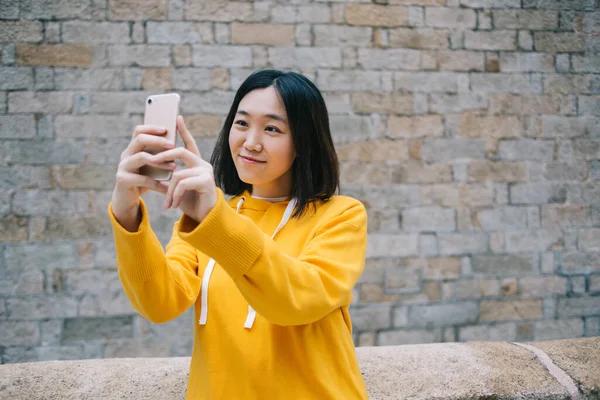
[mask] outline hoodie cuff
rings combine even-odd
[[[108,214],[111,221],[117,257],[117,264],[120,270],[128,280],[135,282],[142,282],[150,279],[155,276],[158,271],[156,267],[156,260],[160,260],[164,255],[162,252],[162,246],[154,234],[151,228],[147,211],[144,201],[140,198],[140,210],[142,217],[138,230],[135,232],[129,232],[117,221],[112,211],[112,202],[108,207]]]
[[[221,190],[217,189],[217,202],[213,208],[199,225],[185,215],[180,220],[178,235],[181,239],[189,243],[197,249],[212,258],[235,280],[243,276],[254,264],[263,251],[264,245],[264,233],[248,218],[236,213],[226,201]]]

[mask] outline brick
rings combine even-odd
[[[41,22],[37,21],[0,21],[0,42],[10,43],[11,42],[17,42],[21,43],[26,42],[40,42],[43,38],[43,27]]]
[[[61,215],[70,215],[88,213],[88,195],[84,192],[63,192],[39,190],[28,190],[26,191],[19,191],[15,193],[14,198],[13,211],[18,215],[40,216]]]
[[[472,182],[522,182],[526,181],[527,173],[525,165],[523,162],[498,162],[473,160],[469,163],[468,167],[469,181]]]
[[[51,186],[49,172],[48,168],[41,167],[21,166],[13,166],[4,168],[0,167],[0,188],[7,189],[38,188],[48,188]]]
[[[0,90],[10,90],[29,89],[33,88],[34,82],[32,69],[28,67],[0,67]]]
[[[342,54],[340,48],[313,48],[273,47],[268,49],[268,55],[270,64],[277,68],[291,69],[310,68],[340,68],[342,65]]]
[[[485,71],[484,53],[480,52],[458,50],[456,51],[439,51],[439,60],[440,70],[447,71]]]
[[[84,69],[58,68],[54,68],[54,83],[57,90],[120,90],[124,88],[124,74],[122,69],[96,69],[92,70]]]
[[[73,167],[69,166],[59,167],[54,167],[53,172],[53,176],[58,187],[69,190],[96,189],[101,189],[113,187],[115,183],[116,166],[112,165],[108,165],[100,166],[97,165],[93,166],[81,166]]]
[[[6,302],[8,313],[8,319],[31,320],[35,320],[47,318],[61,318],[72,317],[77,314],[77,300],[69,296],[61,295],[45,295],[43,296],[32,296],[21,298],[8,298]]]
[[[494,21],[494,27],[497,29],[516,29],[539,30],[553,30],[558,28],[558,11],[542,10],[494,10],[492,13]]]
[[[26,218],[17,217],[13,215],[5,216],[0,217],[0,240],[3,242],[20,242],[28,240],[28,222]]]
[[[595,4],[594,0],[573,0],[569,1],[553,0],[523,0],[523,8],[542,8],[556,10],[592,10],[595,8]]]
[[[19,44],[17,47],[17,65],[32,65],[66,67],[92,67],[92,48],[90,45],[76,44],[45,44],[39,45]]]
[[[337,152],[338,156],[341,161],[381,162],[388,161],[402,161],[408,159],[408,150],[407,143],[403,141],[377,140],[371,140],[369,141],[362,141],[354,142],[338,147]]]
[[[402,90],[414,92],[468,92],[468,75],[465,73],[443,72],[398,72],[394,74],[394,85],[397,90]]]
[[[317,74],[317,86],[324,91],[338,91],[342,92],[369,91],[378,92],[383,91],[381,79],[382,73],[375,71],[345,70],[346,71],[328,70],[319,70]]]
[[[94,215],[88,216],[53,216],[47,218],[47,224],[39,234],[39,240],[76,240],[92,238],[105,237],[111,234],[110,222],[103,217]]]
[[[365,92],[352,93],[352,100],[353,110],[358,113],[398,114],[403,115],[412,114],[413,106],[413,100],[412,96],[393,93],[389,94],[389,93],[382,94]]]
[[[498,153],[500,159],[513,161],[524,160],[543,162],[552,162],[554,155],[554,145],[553,141],[525,139],[520,139],[518,140],[504,140],[500,142]]]
[[[567,199],[567,190],[566,185],[550,183],[529,183],[523,184],[511,185],[510,192],[511,204],[534,204],[557,203],[564,203]]]
[[[108,43],[130,43],[129,30],[128,23],[103,22],[69,21],[62,24],[62,41],[65,43],[83,43],[87,44]]]
[[[314,45],[318,47],[333,47],[338,46],[342,47],[353,46],[360,46],[362,47],[371,46],[372,40],[372,28],[366,27],[340,26],[334,25],[313,25]]]
[[[534,339],[537,341],[575,338],[584,336],[584,326],[583,319],[579,318],[578,319],[541,321],[534,323]]]
[[[112,116],[110,117],[98,115],[82,116],[74,116],[62,115],[56,117],[55,126],[57,138],[67,138],[126,137],[130,136],[133,131],[134,126],[133,122],[130,118],[122,116]]]
[[[104,293],[110,293],[119,292],[121,289],[121,284],[118,275],[115,270],[110,270],[93,268],[82,270],[80,269],[66,270],[64,274],[64,279],[66,290],[72,294],[91,294],[100,295]]]
[[[389,118],[389,135],[393,138],[409,138],[432,137],[441,137],[443,134],[443,127],[441,117],[437,115],[430,116],[400,117],[393,116]]]
[[[354,329],[358,331],[372,331],[378,329],[386,329],[391,327],[391,310],[389,306],[371,306],[367,307],[353,308],[351,312],[351,316]]]
[[[370,26],[381,26],[388,27],[405,26],[407,21],[407,10],[405,7],[395,6],[386,6],[371,4],[367,5],[359,4],[348,4],[345,8],[345,17],[346,21],[349,25]]]
[[[498,207],[491,209],[485,209],[477,212],[476,217],[478,224],[487,231],[506,230],[514,230],[525,229],[527,226],[527,209],[524,207],[509,207]]]
[[[542,93],[542,85],[541,80],[536,79],[532,76],[513,74],[496,74],[473,73],[470,75],[471,87],[473,92],[501,93],[524,93]]]
[[[527,253],[523,253],[521,254],[491,255],[477,255],[473,257],[473,273],[480,274],[498,276],[523,275],[537,273],[538,259],[537,255],[531,255]]]
[[[413,208],[405,209],[402,214],[402,226],[404,231],[409,232],[436,231],[452,231],[456,229],[455,212],[453,209],[448,209],[436,207],[421,207],[417,208]]]
[[[251,20],[253,16],[253,11],[252,4],[242,2],[238,3],[216,1],[208,3],[204,3],[186,2],[185,7],[185,19],[190,20],[210,21],[219,22],[230,22],[236,20]]]
[[[308,5],[289,6],[277,5],[271,9],[271,20],[280,23],[292,24],[297,23],[327,23],[331,22],[332,13],[330,8],[328,5],[318,4],[306,4]]]
[[[168,67],[171,62],[170,49],[168,46],[156,45],[130,45],[128,46],[116,45],[108,48],[108,61],[110,66],[129,66],[152,67]]]
[[[173,87],[172,82],[172,69],[168,68],[148,68],[150,69],[145,69],[142,75],[142,88],[148,90],[162,90],[167,91]]]
[[[600,96],[579,96],[578,101],[579,113],[585,115],[592,115],[600,117]]]
[[[25,19],[68,19],[73,18],[88,19],[91,10],[89,2],[84,0],[70,0],[57,4],[56,2],[49,0],[26,0],[21,3],[21,17]]]
[[[35,122],[34,117],[29,115],[0,115],[0,139],[26,139],[35,137],[36,133]]]
[[[579,136],[592,135],[596,132],[600,132],[600,123],[596,118],[588,116],[574,117],[567,117],[546,115],[535,119],[534,122],[536,130],[533,131],[534,134],[540,133],[543,137],[575,137]],[[541,129],[537,129],[538,125]]]
[[[441,341],[442,337],[442,333],[440,329],[431,329],[427,330],[419,330],[397,331],[382,331],[377,334],[377,342],[379,346],[407,345],[412,344],[437,343]]]
[[[37,323],[28,321],[0,321],[0,337],[2,337],[2,342],[3,346],[11,346],[34,345],[39,344],[40,334]]]
[[[194,137],[200,138],[209,137],[217,137],[223,126],[224,119],[221,116],[208,114],[201,114],[197,115],[184,116],[186,125]]]
[[[547,95],[537,96],[498,94],[490,95],[490,106],[489,111],[493,114],[516,114],[520,115],[551,114],[558,114],[560,103],[560,97]]]
[[[464,0],[460,0],[460,6],[464,7],[477,8],[520,8],[521,4],[520,0]]]
[[[132,0],[109,0],[109,18],[115,20],[143,20],[150,19],[157,20],[166,19],[167,15],[167,2],[163,0],[150,0],[146,1]]]
[[[457,94],[431,94],[428,96],[429,104],[429,111],[442,114],[447,113],[458,113],[469,110],[488,109],[488,97],[479,94],[461,93]]]
[[[201,67],[231,67],[235,68],[250,67],[252,62],[252,49],[249,47],[236,46],[204,45],[199,45],[197,46],[193,46],[193,65]]]
[[[544,165],[544,179],[558,181],[584,181],[588,176],[588,165],[584,163],[569,164],[565,163],[550,163]]]
[[[222,114],[224,111],[229,109],[233,101],[234,93],[227,91],[211,91],[213,92],[199,93],[187,93],[182,97],[181,106],[181,114],[198,114],[202,113],[215,114]]]
[[[0,3],[0,19],[19,19],[19,3],[12,2],[8,1],[4,1],[6,2]]]
[[[412,326],[422,328],[436,327],[467,324],[476,322],[478,318],[479,310],[477,303],[465,302],[460,303],[435,305],[413,306],[409,312],[409,320]]]
[[[544,79],[544,91],[547,93],[576,94],[591,93],[593,90],[593,81],[590,76],[582,75],[566,75],[563,74],[559,75],[546,75]]]
[[[177,45],[202,43],[205,44],[214,43],[214,38],[212,24],[208,23],[184,22],[173,22],[169,21],[162,22],[148,21],[147,28],[148,43],[153,44],[173,44]]]
[[[96,318],[69,318],[64,321],[63,339],[65,344],[81,341],[92,340],[105,340],[109,341],[114,339],[129,338],[133,337],[133,320],[132,316],[119,316],[104,318],[100,317]]]
[[[358,139],[364,139],[371,138],[375,136],[376,127],[372,125],[371,121],[367,117],[339,116],[331,116],[330,121],[331,131],[334,143],[339,144]]]
[[[549,228],[559,227],[563,228],[571,226],[579,226],[591,224],[590,211],[589,207],[576,205],[565,205],[550,204],[542,206],[542,227]]]
[[[467,29],[476,27],[477,19],[474,10],[437,7],[425,7],[425,24],[430,27],[439,28]]]
[[[369,234],[367,242],[367,258],[386,257],[403,257],[416,256],[418,253],[418,235],[410,234]]]
[[[418,70],[420,62],[420,54],[417,50],[403,49],[368,49],[362,48],[358,50],[358,60],[361,66],[366,69],[371,69],[375,70],[380,69],[405,70]]]
[[[558,52],[564,53],[571,52],[583,52],[585,49],[584,36],[578,33],[560,32],[535,32],[534,35],[536,51],[543,52],[549,52],[553,53]]]
[[[593,55],[589,54],[583,55],[572,55],[571,59],[573,71],[578,72],[583,72],[600,73],[600,56]]]
[[[530,297],[538,297],[554,295],[567,295],[567,278],[556,276],[542,276],[540,277],[526,277],[519,280],[520,293],[523,298]]]
[[[418,163],[413,163],[409,162],[409,163],[396,169],[392,175],[392,183],[439,183],[452,181],[452,168],[450,165],[438,164],[425,165]]]
[[[406,267],[412,270],[415,269],[423,271],[423,278],[427,280],[436,280],[455,279],[460,275],[461,267],[459,258],[455,257],[435,257],[437,258],[417,259],[411,259],[405,260]]]
[[[558,317],[561,319],[572,317],[589,316],[594,316],[598,315],[600,308],[600,297],[581,297],[579,298],[562,298],[558,299]]]
[[[446,234],[438,236],[440,252],[441,255],[451,255],[476,254],[486,252],[488,248],[488,240],[486,234],[474,233],[459,233],[455,234]]]
[[[593,293],[598,292],[600,292],[600,275],[594,275],[589,277],[589,292]]]
[[[422,290],[421,285],[421,277],[419,271],[412,271],[395,268],[393,269],[389,269],[385,271],[385,289],[386,293],[418,293]]]
[[[585,252],[581,251],[579,252],[563,252],[560,256],[559,266],[562,273],[567,274],[586,274],[600,271],[600,253],[593,251]]]
[[[175,66],[190,66],[192,63],[192,54],[190,46],[181,45],[183,46],[174,46],[172,50],[173,54],[173,62]]]
[[[290,45],[294,43],[294,25],[270,24],[253,24],[233,23],[231,27],[232,31],[232,44],[261,44],[278,46],[281,45]]]
[[[95,114],[112,114],[135,113],[143,113],[146,98],[149,93],[145,92],[118,92],[114,93],[108,92],[96,92],[91,95],[89,112]]]
[[[554,56],[549,54],[531,53],[502,53],[500,56],[500,72],[555,72],[554,61]],[[545,92],[550,93],[546,89]]]
[[[484,50],[516,50],[516,31],[506,31],[499,30],[495,31],[465,31],[465,47],[469,49]]]
[[[459,128],[461,137],[475,138],[479,137],[486,138],[509,138],[521,136],[522,129],[520,120],[516,117],[484,116],[478,116],[472,113],[466,113],[461,116]]]
[[[448,45],[448,31],[444,29],[439,29],[421,28],[415,29],[403,28],[389,29],[389,46],[394,47],[413,49],[445,49]]]
[[[16,164],[44,165],[53,164],[59,164],[78,163],[83,161],[84,150],[80,143],[71,142],[37,141],[26,142],[6,141],[0,144],[0,159],[6,160],[6,162]]]
[[[421,152],[422,160],[429,163],[434,162],[442,162],[442,163],[455,161],[463,159],[476,159],[485,157],[485,142],[481,140],[449,139],[438,139],[434,140],[427,140],[423,142]]]
[[[514,301],[482,301],[480,307],[480,321],[499,321],[522,320],[538,319],[542,317],[542,300],[516,300]]]
[[[488,342],[511,341],[517,340],[517,326],[513,323],[499,323],[501,324],[487,325],[466,326],[459,329],[459,341],[464,342]]]
[[[578,248],[585,251],[600,251],[600,229],[596,228],[589,228],[585,229],[579,229]]]

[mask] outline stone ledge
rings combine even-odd
[[[525,348],[508,342],[487,342],[453,343],[357,348],[358,356],[371,399],[432,399],[443,400],[476,399],[499,400],[504,399],[583,400],[600,399],[600,337],[527,343]],[[130,358],[71,361],[55,361],[0,365],[0,399],[69,399],[73,398],[100,399],[184,399],[189,363],[189,358]],[[563,375],[563,379],[556,379],[556,370]],[[555,365],[548,370],[548,363]],[[530,351],[532,345],[537,352]]]

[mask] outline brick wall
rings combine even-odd
[[[600,8],[596,0],[445,0],[317,1],[65,0],[0,1],[0,354],[3,364],[35,360],[149,355],[170,356],[191,354],[193,317],[190,312],[170,323],[155,326],[136,315],[123,294],[114,263],[114,250],[106,209],[119,156],[136,124],[140,123],[147,94],[175,90],[182,95],[182,108],[204,154],[208,156],[236,88],[253,69],[268,67],[299,70],[315,81],[327,97],[334,137],[342,162],[343,192],[363,200],[369,211],[368,265],[355,291],[353,318],[357,345],[382,345],[447,341],[496,340],[529,340],[600,335]],[[164,243],[178,214],[160,212],[160,198],[148,195],[154,229]]]

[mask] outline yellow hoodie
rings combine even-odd
[[[184,215],[175,225],[172,237],[165,251],[151,229],[145,204],[141,202],[142,220],[138,232],[128,232],[116,221],[109,205],[109,214],[112,221],[120,279],[134,309],[152,322],[161,323],[174,319],[195,304],[194,344],[186,399],[306,399],[333,400],[368,399],[351,336],[352,327],[348,309],[352,296],[351,291],[363,270],[366,247],[366,212],[360,201],[344,196],[335,196],[298,219],[287,219],[294,205],[289,202],[272,203],[251,197],[248,193],[227,201],[219,189],[217,204],[200,225]]]

